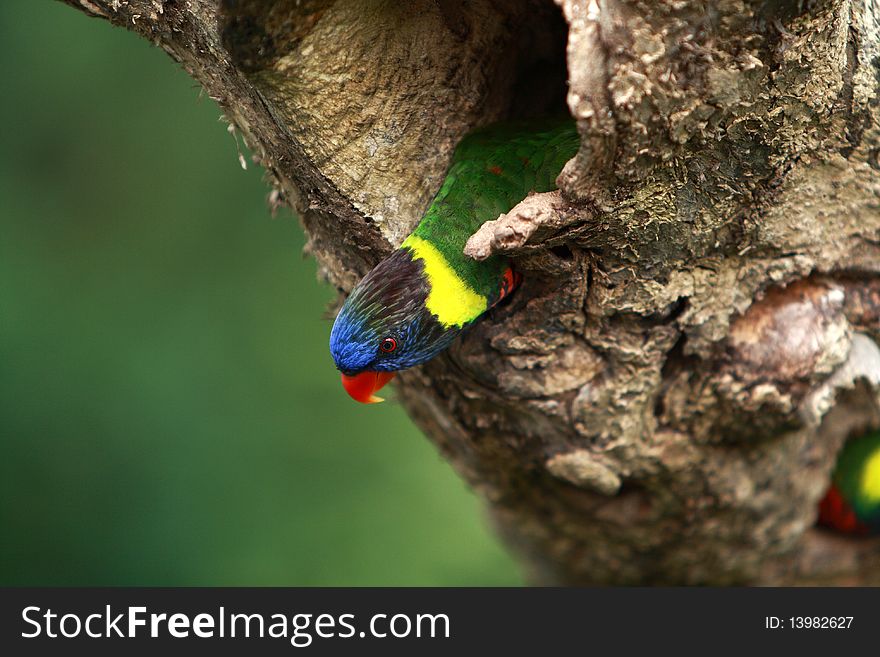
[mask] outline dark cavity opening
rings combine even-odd
[[[441,52],[459,47],[472,49],[474,42],[485,47],[469,54],[465,64],[449,74],[456,77],[485,75],[487,80],[484,97],[472,99],[477,103],[476,114],[484,113],[486,120],[476,119],[474,127],[496,119],[522,119],[566,113],[567,72],[566,55],[567,26],[559,8],[550,0],[509,0],[502,3],[489,0],[413,0],[403,12],[397,3],[385,0],[221,0],[222,42],[236,66],[249,76],[269,73],[281,58],[298,53],[298,47],[320,21],[335,20],[345,14],[344,29],[352,33],[380,31],[383,39],[397,34],[408,49]],[[436,19],[439,10],[442,25],[433,33],[431,42],[410,41],[412,22]],[[454,88],[459,84],[451,78],[444,80],[434,79],[440,89]],[[406,121],[432,118],[409,116]],[[389,62],[376,62],[381,67]]]

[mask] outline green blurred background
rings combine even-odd
[[[393,402],[367,408],[351,402],[343,393],[326,348],[330,324],[320,318],[333,291],[315,282],[314,263],[299,256],[304,240],[298,222],[287,213],[272,220],[265,204],[267,189],[257,166],[242,172],[235,141],[219,118],[220,111],[164,53],[135,36],[49,0],[4,0],[0,5],[0,61],[4,62],[0,132],[0,584],[28,585],[501,585],[521,582],[514,565],[487,530],[479,504]]]

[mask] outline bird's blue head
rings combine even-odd
[[[422,262],[413,258],[408,248],[398,250],[381,262],[360,281],[346,300],[335,321],[330,336],[330,350],[337,368],[341,372],[344,386],[353,398],[362,402],[382,401],[373,394],[392,378],[395,372],[420,364],[432,358],[449,345],[460,331],[454,328],[444,328],[426,308],[426,301],[430,288]]]

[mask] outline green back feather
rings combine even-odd
[[[414,234],[432,243],[442,254],[461,279],[481,295],[490,297],[497,292],[502,273],[507,266],[504,259],[494,256],[485,261],[479,262],[465,256],[463,250],[468,239],[483,224],[507,212],[531,192],[544,192],[556,189],[556,178],[567,161],[575,155],[579,147],[579,138],[574,121],[567,118],[537,123],[516,123],[496,124],[469,134],[459,144],[455,151],[450,169],[444,182]]]

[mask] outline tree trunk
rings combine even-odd
[[[301,217],[321,275],[344,293],[415,226],[442,179],[455,143],[470,129],[499,119],[568,110],[578,121],[583,147],[558,178],[560,192],[534,195],[472,237],[467,251],[477,257],[500,251],[514,257],[526,280],[511,302],[481,321],[443,356],[398,377],[398,395],[408,412],[488,505],[498,530],[528,566],[533,582],[576,584],[880,584],[880,542],[837,537],[811,528],[837,453],[846,437],[880,424],[880,144],[880,0],[559,0],[561,8],[546,0],[63,0],[147,37],[180,62],[220,105],[269,173],[273,203],[289,203]]]

